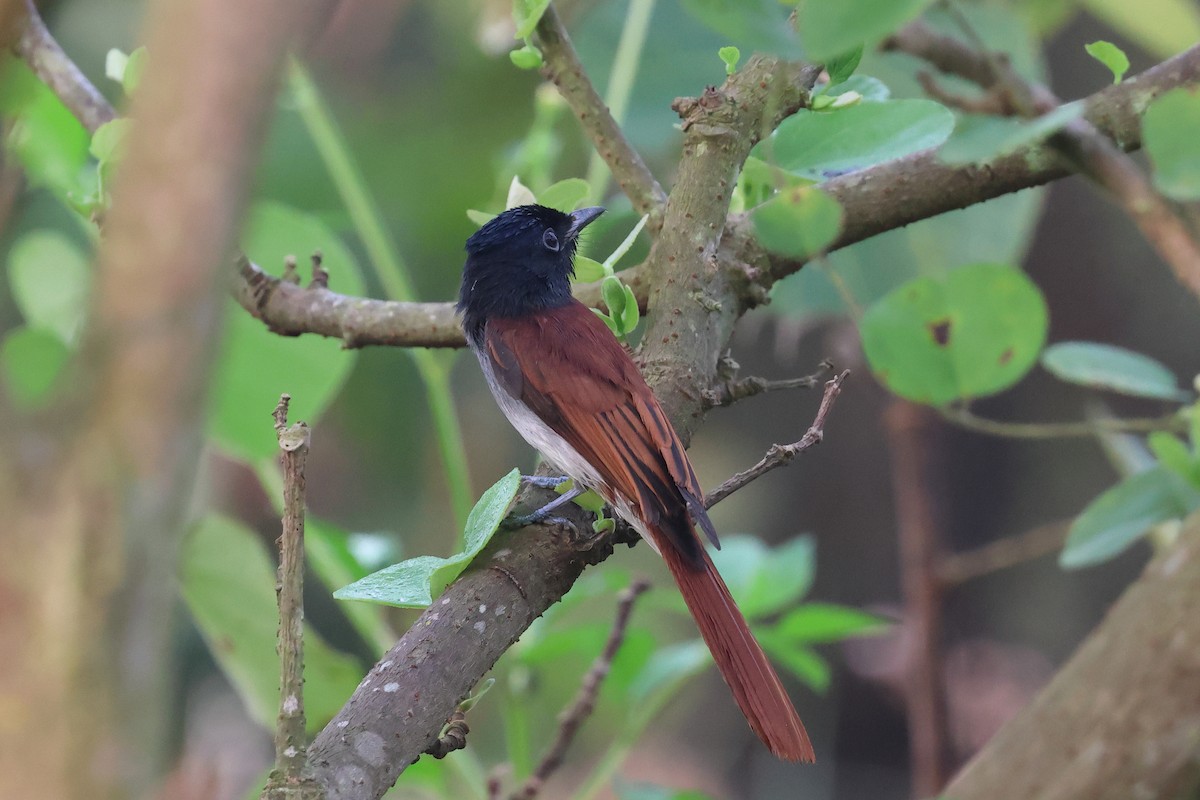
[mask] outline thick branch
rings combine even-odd
[[[1178,541],[1152,561],[1139,580],[1127,589],[1102,622],[1027,709],[1005,726],[945,789],[944,796],[964,800],[1005,797],[1044,800],[1125,800],[1132,797],[1171,798],[1194,796],[1200,777],[1200,618],[1200,519],[1195,515],[1185,525]]]
[[[630,199],[636,213],[650,215],[648,225],[653,232],[662,225],[663,210],[667,196],[638,153],[625,136],[587,76],[553,4],[546,9],[535,30],[544,56],[543,76],[554,83],[584,128],[596,150],[605,161],[618,184]]]

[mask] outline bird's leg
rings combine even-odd
[[[528,484],[542,488],[555,489],[570,479],[569,476],[551,476],[529,475],[522,475],[521,480]]]
[[[552,519],[551,514],[554,510],[573,500],[586,490],[579,487],[575,487],[568,491],[530,514],[518,516],[509,516],[503,521],[502,526],[507,529],[517,529],[532,524],[548,521]]]

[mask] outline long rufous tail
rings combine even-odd
[[[754,732],[773,754],[786,760],[814,762],[815,756],[809,737],[780,680],[736,605],[728,589],[706,552],[701,548],[702,564],[692,564],[677,550],[668,544],[660,550],[711,653],[721,674]]]

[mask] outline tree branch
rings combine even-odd
[[[1193,515],[1185,524],[1178,540],[1155,558],[1037,698],[993,738],[950,783],[943,795],[961,800],[981,800],[1000,797],[1046,800],[1125,800],[1131,797],[1171,798],[1192,796],[1200,781],[1200,763],[1197,759],[1200,719],[1200,613],[1200,516]]]
[[[580,122],[596,150],[605,161],[618,184],[629,198],[636,213],[649,215],[648,227],[655,233],[661,226],[667,195],[651,173],[638,152],[627,139],[587,76],[553,4],[549,4],[536,28],[536,34],[544,56],[543,76],[555,85]]]
[[[732,405],[740,400],[756,396],[763,393],[775,391],[814,388],[821,384],[821,379],[833,369],[833,364],[827,360],[821,362],[818,372],[798,378],[771,380],[754,376],[729,380],[722,383],[718,383],[703,392],[703,401],[705,409]]]

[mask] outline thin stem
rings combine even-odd
[[[373,266],[389,298],[394,301],[415,302],[415,292],[407,269],[385,228],[379,209],[371,196],[361,172],[353,160],[349,146],[306,69],[294,59],[289,68],[289,83],[303,121],[348,212]],[[470,482],[462,433],[458,423],[453,398],[449,390],[448,371],[440,365],[433,354],[422,348],[409,351],[421,376],[434,425],[435,435],[445,470],[452,508],[458,525],[463,528],[472,505]]]
[[[617,126],[623,125],[648,32],[655,0],[631,0],[611,68],[604,102]],[[585,177],[592,193],[592,201],[597,202],[603,199],[605,186],[609,176],[604,159],[597,149],[593,149]]]
[[[1017,439],[1047,439],[1095,436],[1100,433],[1146,433],[1156,431],[1182,432],[1186,430],[1186,421],[1176,414],[1158,418],[1112,419],[1099,419],[1090,421],[1055,423],[1018,423],[993,420],[977,416],[965,407],[938,409],[939,413],[947,421],[963,428],[991,435]]]

